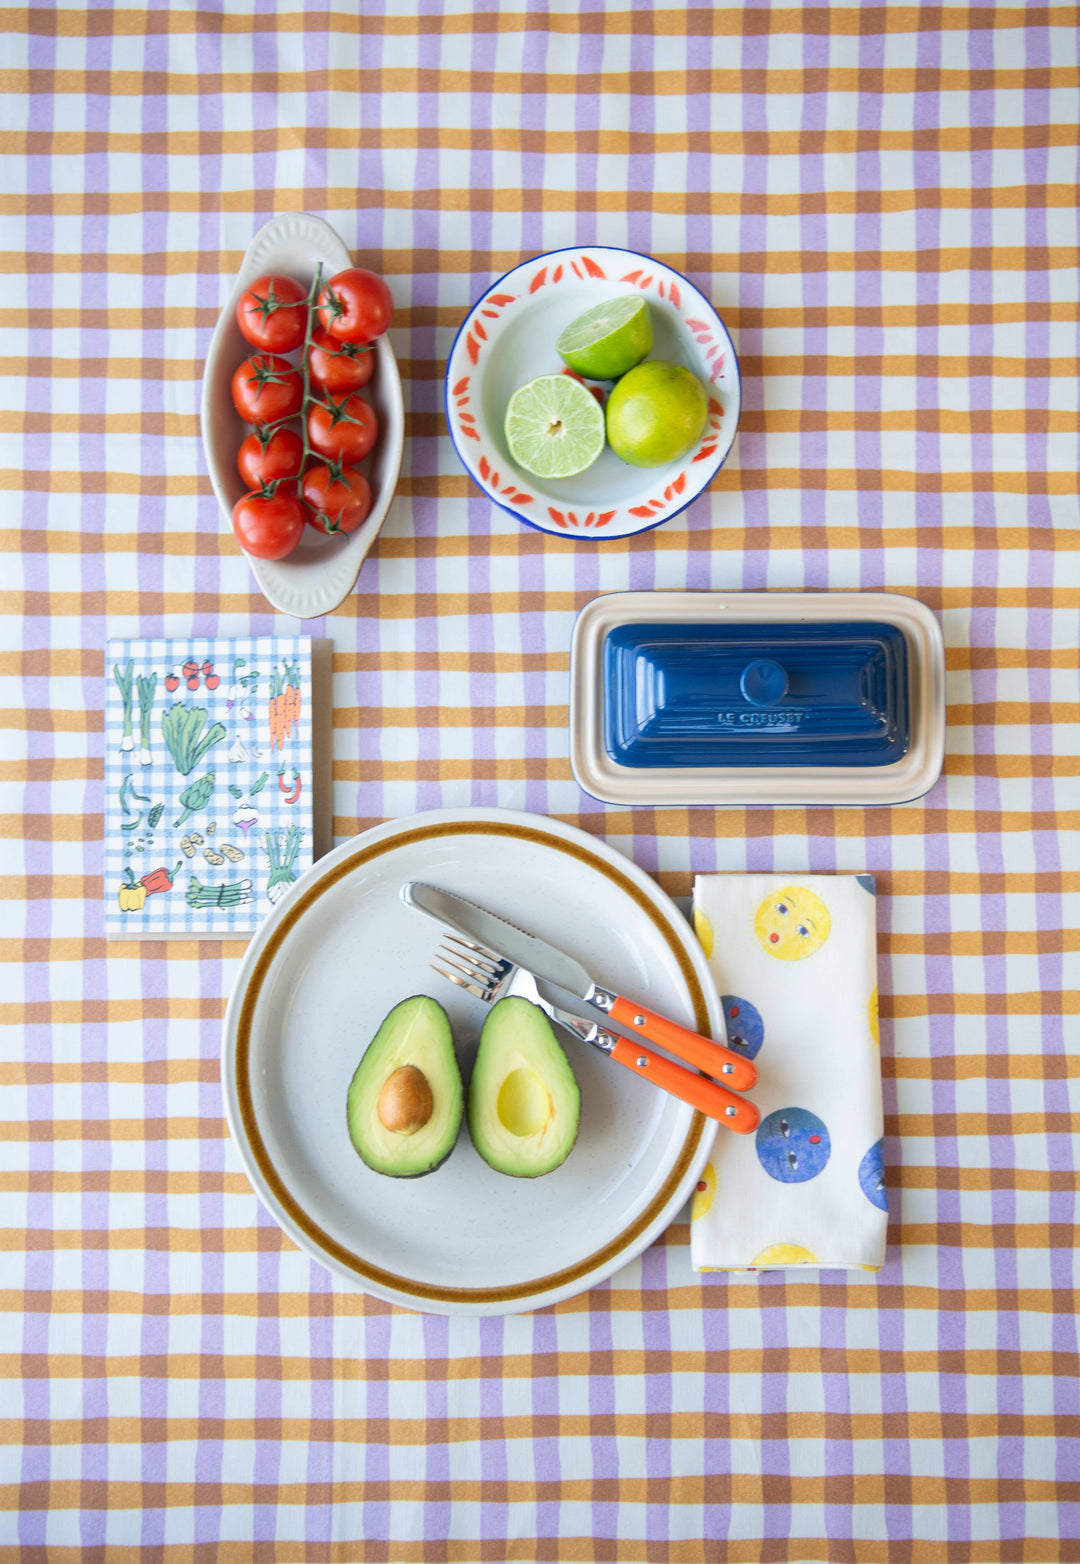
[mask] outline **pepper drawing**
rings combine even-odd
[[[118,904],[121,911],[141,911],[149,895],[159,894],[172,890],[176,874],[182,865],[178,862],[171,871],[163,866],[154,870],[143,876],[137,881],[130,866],[124,869],[125,880],[118,889]]]
[[[118,904],[121,911],[139,911],[144,907],[148,893],[146,887],[140,882],[136,882],[131,867],[126,867],[124,871],[125,879],[118,889]]]
[[[182,862],[177,862],[171,871],[162,866],[141,877],[139,883],[144,886],[147,895],[160,894],[172,889],[177,874],[182,866]]]
[[[302,788],[301,775],[299,771],[294,770],[292,784],[287,784],[284,779],[284,766],[278,773],[279,790],[285,795],[284,803],[291,805],[296,803],[300,795]]]

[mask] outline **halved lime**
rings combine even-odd
[[[597,380],[616,379],[644,359],[652,347],[653,337],[651,317],[645,299],[639,295],[626,295],[613,298],[591,308],[568,325],[557,340],[556,348],[568,365],[578,373]]]
[[[566,478],[582,472],[596,460],[605,445],[605,421],[603,412],[591,392],[582,384],[565,375],[545,375],[532,380],[515,391],[507,407],[504,428],[511,457],[525,470],[540,478]]]

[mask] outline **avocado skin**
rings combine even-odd
[[[544,1011],[521,997],[508,997],[494,1004],[484,1024],[469,1085],[466,1119],[475,1150],[496,1171],[510,1177],[533,1179],[554,1171],[566,1160],[575,1145],[580,1125],[580,1094],[572,1067]],[[500,1089],[513,1068],[533,1069],[547,1089],[554,1113],[559,1117],[558,1138],[544,1146],[531,1136],[519,1137],[508,1132],[497,1114]]]
[[[390,1173],[386,1170],[375,1166],[367,1160],[362,1151],[353,1139],[353,1146],[362,1161],[374,1172],[403,1181],[422,1178],[427,1176],[441,1168],[448,1159],[455,1148],[460,1137],[460,1124],[457,1132],[445,1155],[428,1167],[412,1173]]]
[[[405,1179],[421,1178],[435,1172],[449,1158],[457,1142],[464,1113],[464,1088],[454,1049],[449,1019],[438,1002],[426,995],[414,995],[400,1002],[383,1019],[354,1072],[347,1094],[346,1123],[352,1146],[368,1168],[384,1176]],[[393,1136],[377,1121],[377,1099],[385,1081],[395,1068],[411,1063],[422,1069],[433,1095],[434,1107],[430,1122],[409,1136]],[[414,1167],[417,1155],[430,1142],[429,1162]],[[394,1166],[394,1152],[400,1155],[401,1165]],[[383,1141],[381,1149],[372,1142]]]

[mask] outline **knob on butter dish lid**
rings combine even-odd
[[[944,754],[944,649],[940,627],[928,609],[912,599],[887,593],[788,593],[732,594],[659,591],[615,594],[596,599],[584,608],[575,627],[571,658],[571,761],[579,785],[606,802],[650,805],[728,803],[898,803],[922,796],[938,778]]]

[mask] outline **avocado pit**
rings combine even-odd
[[[426,1077],[415,1065],[409,1064],[394,1070],[384,1083],[377,1102],[377,1116],[386,1130],[405,1136],[411,1135],[428,1123],[433,1113],[434,1105],[431,1089]]]

